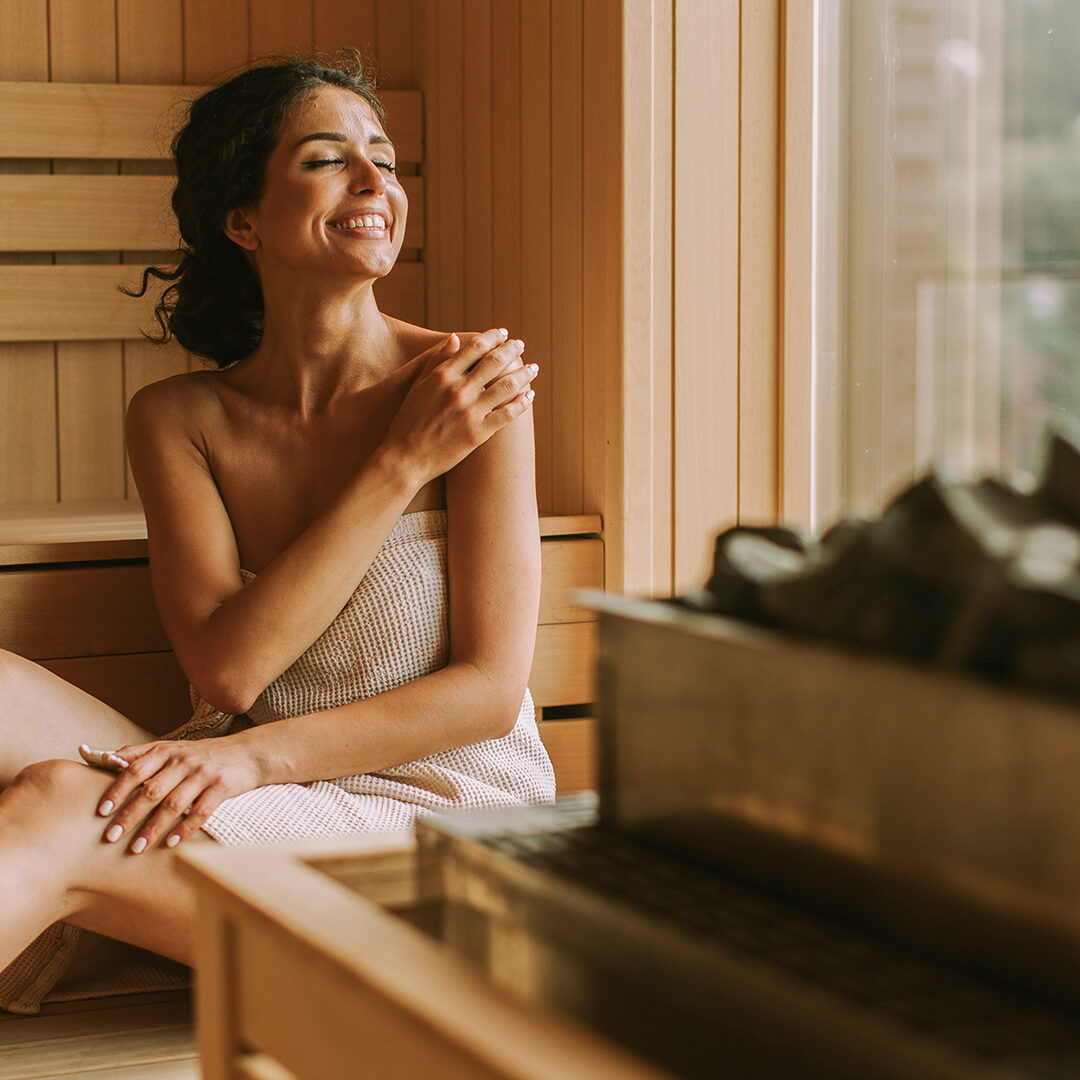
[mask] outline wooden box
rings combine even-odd
[[[602,819],[606,825],[721,868],[784,897],[902,939],[962,965],[997,974],[1075,1006],[1080,999],[1080,709],[1061,702],[876,656],[805,642],[665,603],[634,602],[599,596],[591,598],[601,610],[600,759]]]
[[[449,911],[438,864],[419,860],[414,839],[405,833],[366,838],[354,837],[290,846],[239,849],[196,844],[182,855],[198,891],[197,1023],[204,1080],[337,1080],[358,1075],[368,1080],[671,1080],[670,1076],[570,1020],[554,1015],[528,991],[537,983],[517,977],[512,944],[506,940],[486,964],[476,948],[476,924]]]

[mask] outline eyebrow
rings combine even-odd
[[[296,145],[298,147],[307,142],[314,141],[328,141],[342,143],[349,141],[345,134],[338,132],[317,132],[306,135],[299,140]],[[376,133],[371,135],[367,141],[367,145],[380,144],[393,146],[393,141],[384,135]]]

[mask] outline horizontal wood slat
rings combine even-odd
[[[597,786],[597,761],[595,720],[590,717],[558,720],[542,720],[538,726],[540,735],[554,767],[559,795],[585,790],[594,790]]]
[[[597,619],[596,613],[575,603],[572,598],[575,589],[603,589],[603,542],[598,539],[546,540],[542,545],[542,582],[538,622],[542,624],[587,621]]]
[[[117,283],[135,284],[138,280],[138,268],[118,265],[0,266],[0,341],[107,340],[140,338],[140,327],[155,328],[152,311],[155,298],[132,299],[117,290]],[[424,265],[415,262],[399,264],[390,276],[375,287],[382,307],[387,313],[411,322],[424,321]]]
[[[162,735],[173,730],[188,719],[192,713],[187,680],[172,651],[44,660],[37,661],[44,667],[111,706],[153,734]]]
[[[536,706],[541,707],[590,703],[596,700],[595,683],[595,669],[598,646],[598,623],[584,622],[542,625],[538,627],[536,647],[529,684]]]
[[[168,650],[170,646],[155,609],[146,563],[121,564],[98,566],[0,571],[0,646],[34,660]]]
[[[170,176],[106,175],[0,175],[0,251],[15,252],[44,251],[163,251],[175,249],[180,240],[170,203],[174,179]],[[401,180],[410,204],[404,249],[422,249],[424,242],[423,179],[406,175]]]
[[[50,175],[44,176],[0,175],[0,251],[139,251],[158,251],[176,248],[179,236],[169,202],[174,180],[171,176],[103,175]]]
[[[37,158],[162,159],[169,157],[169,142],[183,115],[184,106],[200,94],[202,87],[45,82],[0,82],[0,116],[4,117],[4,136],[0,143],[0,158]],[[401,162],[414,163],[422,160],[421,92],[417,91],[384,91],[380,96],[387,110],[389,126]]]

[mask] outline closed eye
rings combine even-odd
[[[379,168],[391,174],[396,174],[397,170],[396,165],[393,163],[385,161],[374,161],[373,163]]]
[[[345,163],[340,159],[328,158],[305,161],[303,164],[305,168],[314,169],[329,165],[340,165]]]

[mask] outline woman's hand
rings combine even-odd
[[[228,737],[189,741],[159,741],[122,747],[113,755],[127,765],[119,768],[116,781],[107,789],[98,808],[99,815],[114,818],[103,836],[106,841],[115,843],[130,835],[129,851],[137,855],[162,840],[170,848],[197,832],[224,800],[259,786],[259,774],[252,756]]]
[[[391,424],[382,448],[396,455],[418,481],[418,486],[447,472],[481,444],[528,409],[534,396],[530,386],[539,369],[535,364],[524,365],[521,358],[525,343],[508,337],[506,329],[494,329],[472,337],[463,344],[457,334],[451,334],[446,341],[412,361],[418,369],[410,389]]]

